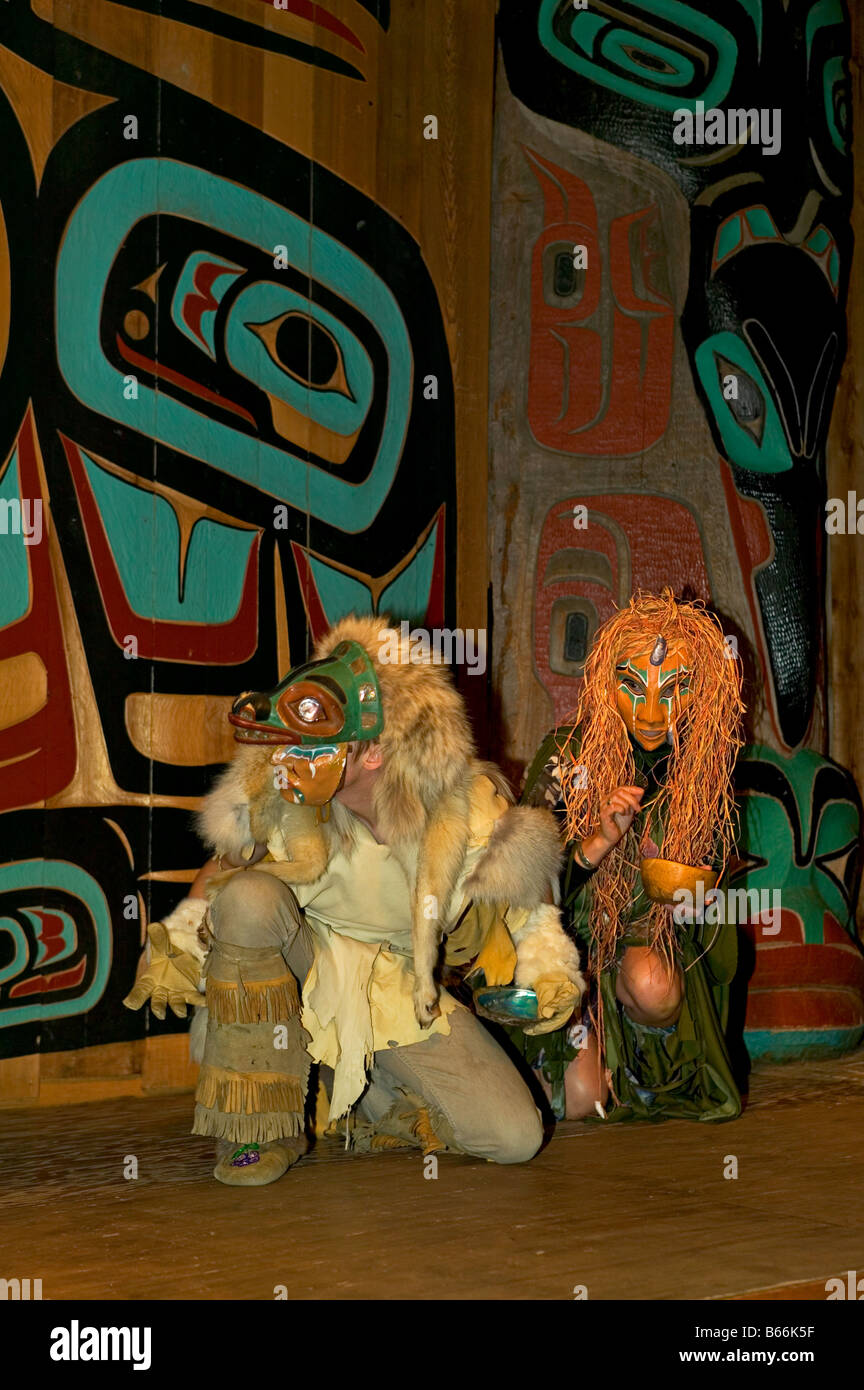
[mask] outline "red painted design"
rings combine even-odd
[[[771,944],[772,939],[757,942],[754,972],[750,980],[750,989],[769,990],[780,988],[798,988],[805,990],[816,988],[847,987],[855,989],[864,998],[864,958],[847,936],[846,944],[819,945]]]
[[[344,39],[360,51],[365,52],[364,46],[353,31],[321,5],[309,0],[281,0],[278,9],[306,20]],[[273,8],[273,0],[262,0],[262,2]]]
[[[43,498],[43,536],[41,544],[26,547],[30,581],[30,606],[26,615],[0,631],[0,661],[30,652],[37,652],[46,667],[48,696],[45,706],[29,718],[0,731],[0,764],[5,763],[0,780],[0,812],[37,803],[62,791],[73,778],[76,764],[76,746],[69,679],[64,650],[63,631],[50,556],[48,507]],[[42,493],[36,455],[36,439],[32,411],[28,408],[17,439],[20,485],[23,498],[42,499]]]
[[[746,1031],[770,1030],[779,1034],[788,1032],[842,1029],[859,1029],[864,1026],[864,1007],[860,990],[816,986],[780,989],[764,993],[751,987],[748,996],[745,1024]]]
[[[206,388],[194,380],[155,361],[137,352],[124,343],[121,337],[117,333],[116,344],[119,352],[129,364],[152,375],[158,379],[169,381],[201,399],[224,409],[244,419],[257,429],[257,422],[252,414],[244,408],[227,398]],[[185,296],[184,305],[191,296]]]
[[[826,944],[837,944],[848,947],[850,943],[849,931],[845,929],[832,913],[826,911],[823,915],[823,938]]]
[[[643,452],[665,435],[670,411],[675,319],[672,302],[651,284],[651,271],[658,254],[648,248],[648,231],[657,218],[656,204],[613,218],[608,227],[609,255],[607,286],[595,200],[586,182],[528,149],[524,150],[544,194],[544,226],[533,248],[531,280],[531,337],[527,418],[537,443],[572,454],[624,456]],[[559,246],[564,253],[578,245],[586,246],[587,256],[583,289],[577,303],[553,302],[549,248]],[[637,280],[646,287],[644,296],[637,289]],[[638,278],[634,272],[634,255],[640,268]]]
[[[193,277],[193,283],[198,293],[188,293],[184,298],[181,310],[182,315],[188,326],[209,353],[209,345],[201,332],[201,322],[204,312],[218,309],[219,303],[212,293],[212,285],[217,278],[229,272],[224,264],[216,262],[202,262],[197,265]]]
[[[327,614],[316,583],[307,552],[299,543],[291,541],[291,548],[297,571],[309,630],[313,640],[317,641],[329,630],[335,619]],[[427,628],[443,628],[444,614],[445,533],[445,509],[442,505],[437,514],[433,526],[436,534],[435,548],[429,594],[424,622]],[[371,603],[372,576],[355,571],[350,572],[370,589]],[[326,564],[324,557],[316,557]]]
[[[34,915],[39,918],[41,924],[37,933],[38,938],[44,948],[43,958],[39,966],[47,964],[63,950],[64,944],[64,924],[63,919],[54,913],[38,909],[31,909]]]
[[[751,938],[758,950],[766,946],[787,945],[802,946],[805,941],[804,924],[799,914],[781,907],[779,924],[775,922],[770,912],[765,914],[763,925],[772,928],[779,925],[779,930],[766,937],[760,926],[760,918],[752,919],[742,924],[742,930]],[[733,883],[729,888],[734,891],[737,886]],[[847,934],[845,939],[847,943],[849,939]]]
[[[575,495],[556,504],[545,517],[538,549],[534,627],[536,671],[554,704],[556,722],[562,722],[574,709],[580,684],[575,675],[553,669],[553,662],[560,665],[561,652],[552,628],[556,601],[566,608],[568,600],[586,600],[597,617],[588,634],[590,644],[594,628],[612,617],[617,608],[637,587],[653,593],[670,584],[676,593],[710,602],[711,596],[700,531],[692,513],[680,502],[653,494]],[[585,529],[574,528],[574,507],[587,507],[589,523]],[[553,578],[548,572],[552,561],[560,572]],[[597,574],[598,569],[610,577],[609,583]]]
[[[804,944],[804,925],[798,913],[781,909],[778,933],[766,937],[754,920],[741,925],[754,947],[754,969],[748,984],[748,997],[745,1027],[750,1030],[767,1029],[777,1032],[815,1029],[852,1028],[864,1025],[864,955],[831,913],[823,914],[824,944]]]
[[[256,535],[250,551],[240,604],[234,618],[223,624],[203,624],[151,619],[135,613],[128,601],[78,447],[61,435],[76,493],[89,549],[105,612],[114,639],[121,648],[127,634],[137,635],[139,656],[146,659],[175,661],[199,664],[232,665],[247,661],[256,651],[258,643],[258,599],[257,576],[260,533]]]
[[[13,985],[9,991],[9,998],[19,998],[35,994],[56,992],[64,989],[76,987],[81,984],[86,970],[87,960],[85,955],[77,965],[64,970],[45,975],[41,974]]]
[[[435,553],[425,623],[428,628],[442,628],[444,624],[445,576],[445,508],[443,505],[437,513],[434,525],[436,529]]]
[[[316,642],[328,631],[331,625],[321,600],[307,554],[298,543],[291,541],[291,548],[297,570],[309,630],[312,640]]]

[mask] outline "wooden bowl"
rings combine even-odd
[[[702,884],[702,897],[716,886],[718,875],[716,871],[702,867],[688,865],[656,857],[648,857],[641,860],[640,870],[645,893],[651,901],[671,905],[675,903],[674,894],[677,890],[686,890],[693,896],[694,900],[698,899],[698,884]]]

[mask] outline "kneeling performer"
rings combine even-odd
[[[584,993],[577,949],[563,931],[556,901],[561,845],[554,816],[539,808],[517,807],[499,769],[476,760],[465,709],[446,669],[378,617],[349,617],[337,624],[318,644],[312,661],[291,671],[272,692],[241,695],[230,714],[239,751],[204,802],[198,829],[214,854],[171,917],[150,927],[151,958],[125,1003],[137,1009],[149,998],[157,1015],[206,1003],[206,1030],[192,1132],[217,1139],[216,1179],[232,1185],[261,1185],[276,1180],[306,1150],[303,1115],[311,1060],[330,1078],[330,1121],[345,1119],[346,1140],[356,1148],[411,1143],[428,1152],[447,1149],[510,1164],[531,1159],[542,1143],[541,1120],[526,1084],[482,1023],[436,981],[442,937],[447,964],[477,968],[490,986],[514,983],[537,992],[537,1033],[557,1029],[570,1017]],[[202,1031],[202,1011],[193,1022],[193,1034]]]

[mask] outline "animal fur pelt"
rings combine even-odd
[[[506,902],[515,907],[532,907],[543,900],[551,884],[557,901],[562,849],[556,825],[550,813],[540,808],[511,807],[496,823],[489,841],[487,851],[465,883],[465,894],[476,900]]]
[[[355,616],[343,619],[315,646],[314,658],[326,657],[343,639],[361,643],[374,665],[381,691],[384,727],[379,739],[383,765],[372,792],[376,822],[381,838],[401,861],[412,889],[416,1016],[425,1027],[438,1015],[438,990],[434,978],[442,932],[450,924],[423,911],[434,900],[444,912],[463,869],[470,838],[470,795],[475,778],[486,774],[511,803],[513,798],[498,768],[477,761],[464,705],[444,666],[433,663],[432,654],[412,651],[406,634],[388,627],[385,618]],[[324,872],[337,839],[351,852],[351,817],[337,801],[330,803],[330,820],[320,823],[315,808],[288,803],[275,787],[269,749],[243,745],[205,802],[198,821],[201,836],[214,853],[250,854],[255,844],[277,841],[286,861],[260,866],[291,883],[312,883]],[[543,809],[510,807],[497,821],[487,849],[469,878],[466,893],[481,901],[505,901],[531,909],[557,890],[561,846],[554,818]],[[398,654],[398,660],[381,658],[382,651]]]
[[[512,935],[517,949],[517,962],[513,981],[519,986],[531,987],[544,975],[561,971],[584,995],[586,984],[580,969],[579,951],[574,943],[566,936],[561,926],[559,908],[548,904],[541,904],[533,909],[524,925]]]

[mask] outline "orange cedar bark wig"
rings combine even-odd
[[[661,857],[694,866],[720,858],[724,869],[734,844],[735,812],[731,780],[736,754],[743,742],[740,661],[729,654],[719,621],[700,604],[677,601],[669,588],[659,596],[638,594],[598,630],[586,662],[574,727],[566,742],[561,771],[569,840],[585,838],[599,826],[599,806],[618,785],[637,784],[632,744],[616,703],[616,662],[651,647],[659,636],[687,647],[691,700],[683,706],[676,701],[672,711],[672,743],[666,779],[643,824],[663,825]],[[612,964],[638,879],[639,843],[633,827],[607,855],[592,877],[591,926],[595,969]],[[647,927],[646,944],[659,947],[671,959],[675,931],[670,908],[654,903],[640,924]],[[570,749],[570,741],[578,730],[579,742]]]

